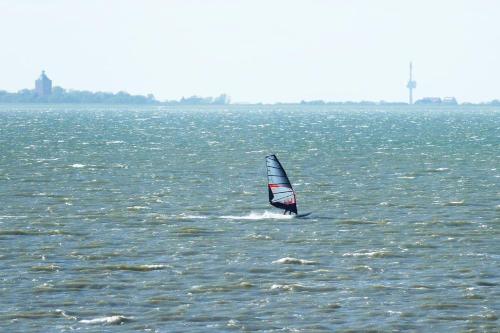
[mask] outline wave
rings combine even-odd
[[[262,213],[258,213],[252,212],[247,215],[239,216],[231,215],[221,216],[219,217],[223,219],[242,220],[255,220],[276,219],[291,219],[295,216],[291,215],[286,215],[279,213],[274,213],[267,211],[266,211]]]
[[[343,254],[343,257],[360,257],[379,258],[390,257],[394,257],[395,255],[389,251],[384,250],[374,251],[361,250],[361,251],[354,252],[350,252]]]
[[[464,200],[461,200],[457,201],[451,201],[443,205],[448,206],[459,206],[464,205]]]
[[[275,290],[294,291],[302,291],[307,290],[307,287],[303,285],[299,284],[273,284],[270,288],[271,290]]]
[[[267,235],[255,234],[251,234],[247,236],[247,239],[256,240],[272,240],[272,237]]]
[[[136,211],[147,210],[152,209],[146,206],[143,206],[137,205],[135,206],[129,206],[128,205],[127,210],[132,211]]]
[[[53,264],[49,264],[51,265],[39,265],[31,267],[30,271],[43,272],[49,272],[58,271],[62,268],[60,266]]]
[[[318,264],[316,263],[318,262],[309,260],[294,258],[290,257],[286,257],[272,262],[274,264],[292,264],[307,265],[311,265]]]
[[[270,288],[270,290],[279,291],[291,291],[291,292],[295,291],[320,292],[327,292],[337,290],[337,288],[333,286],[323,285],[319,285],[314,286],[310,285],[306,285],[297,283],[291,283],[289,284],[273,284]]]
[[[80,323],[87,324],[107,324],[118,325],[127,322],[132,321],[132,319],[124,316],[119,315],[115,315],[113,316],[103,317],[91,319],[84,319],[79,321]]]
[[[103,269],[107,270],[116,271],[140,271],[144,272],[158,270],[162,270],[170,267],[169,265],[159,264],[149,264],[137,265],[121,264],[119,265],[113,265],[103,266]]]
[[[437,168],[429,168],[424,171],[428,173],[433,173],[446,172],[450,170],[449,168],[444,167],[441,167]]]
[[[25,311],[9,313],[5,313],[1,315],[0,320],[11,320],[16,321],[22,319],[35,319],[54,318],[63,317],[69,319],[76,320],[76,317],[67,315],[64,311],[57,309],[55,311],[51,310],[47,311],[39,311],[35,310],[33,311]]]
[[[190,293],[210,293],[229,292],[237,290],[254,288],[253,284],[247,281],[242,281],[238,283],[227,284],[211,285],[195,285],[190,288]]]
[[[207,229],[202,228],[192,226],[194,227],[182,227],[176,230],[172,231],[174,233],[180,236],[200,236],[211,233],[213,232],[207,230]]]
[[[197,215],[191,215],[183,213],[180,214],[174,217],[181,219],[207,219],[208,217],[209,216]]]
[[[77,235],[76,233],[72,233],[64,231],[58,229],[46,231],[29,229],[25,229],[21,230],[0,230],[0,236],[41,236],[48,235],[46,236],[67,235]]]
[[[82,168],[86,167],[86,165],[78,163],[74,163],[76,164],[69,165],[70,167],[77,168]]]

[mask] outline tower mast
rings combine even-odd
[[[411,61],[409,67],[410,71],[410,75],[409,80],[407,84],[407,88],[409,89],[409,104],[412,105],[413,103],[413,89],[417,88],[416,87],[416,81],[413,80],[412,73],[412,63]]]

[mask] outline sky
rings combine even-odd
[[[171,100],[194,95],[215,96],[224,93],[230,95],[233,102],[298,102],[302,100],[353,101],[367,100],[407,101],[408,62],[413,61],[414,75],[417,85],[414,98],[455,96],[459,102],[476,102],[500,99],[500,0],[301,0],[0,0],[0,90],[15,91],[26,88],[34,89],[34,81],[44,69],[54,85],[69,89],[113,92],[126,91],[132,94],[154,94],[158,100]]]

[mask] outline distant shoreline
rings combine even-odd
[[[159,101],[151,94],[145,95],[132,95],[123,91],[116,93],[83,91],[75,90],[66,90],[60,87],[54,87],[51,94],[47,96],[38,96],[35,90],[24,89],[14,93],[0,90],[0,104],[42,104],[46,105],[79,104],[122,105],[142,105],[175,106],[241,105],[267,105],[278,106],[282,105],[299,106],[341,106],[345,105],[360,106],[425,106],[443,107],[464,106],[500,106],[500,100],[496,99],[488,102],[471,103],[467,102],[457,103],[455,99],[452,103],[438,98],[424,98],[411,105],[405,102],[373,101],[335,101],[313,100],[309,101],[303,100],[299,102],[277,102],[273,103],[251,102],[231,102],[229,95],[223,94],[216,97],[201,97],[195,95],[187,98],[183,97],[179,100],[173,100]]]
[[[185,98],[183,96],[180,100],[162,101],[158,101],[153,94],[143,95],[132,95],[124,91],[116,93],[83,91],[75,90],[66,90],[60,87],[54,87],[49,95],[43,96],[38,95],[35,90],[25,89],[19,91],[15,93],[0,90],[0,104],[16,103],[37,104],[117,104],[121,105],[125,104],[138,105],[226,105],[230,103],[230,98],[226,94],[222,94],[216,97],[207,97],[193,96]]]
[[[407,103],[375,103],[371,104],[359,103],[346,103],[340,102],[336,103],[314,104],[288,103],[283,103],[279,102],[275,103],[241,103],[219,104],[188,104],[163,102],[153,103],[121,103],[89,102],[59,102],[55,103],[47,102],[0,102],[0,106],[17,105],[50,106],[58,106],[71,105],[76,106],[80,105],[107,106],[119,106],[172,107],[242,107],[248,106],[277,107],[292,107],[292,106],[305,108],[322,107],[355,107],[355,106],[368,108],[383,107],[395,107],[420,108],[439,108],[446,109],[466,107],[487,107],[496,108],[500,107],[500,104],[482,103],[462,103],[454,105],[424,104],[415,105],[417,104],[410,105]]]

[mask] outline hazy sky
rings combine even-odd
[[[55,85],[70,89],[116,92],[122,90],[135,94],[152,93],[161,100],[193,95],[212,96],[227,92],[235,102],[266,102],[320,99],[335,101],[352,100],[374,100],[407,101],[408,62],[412,59],[417,87],[414,97],[433,96],[455,96],[460,101],[488,101],[500,97],[500,0],[306,0],[301,1],[219,0],[0,0],[0,90],[16,91],[25,88],[33,88],[36,78],[44,68]]]

